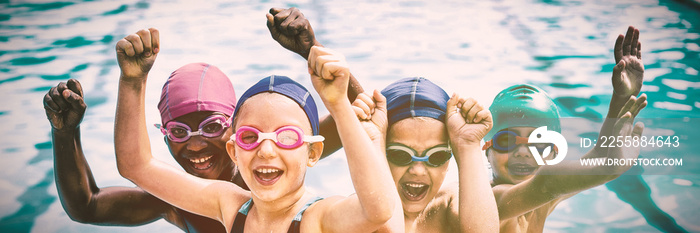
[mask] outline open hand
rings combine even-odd
[[[117,58],[119,66],[121,70],[121,77],[125,80],[132,81],[145,81],[147,75],[154,63],[159,51],[159,31],[153,27],[148,29],[143,29],[133,34],[131,34],[118,41],[116,45]]]
[[[639,30],[630,25],[625,36],[620,34],[617,39],[614,48],[614,54],[616,65],[613,70],[612,82],[614,90],[614,94],[626,100],[630,96],[638,96],[642,86],[644,69],[641,53],[641,42],[638,41],[639,37]]]
[[[312,83],[314,87],[317,91],[330,111],[335,104],[343,103],[340,101],[345,101],[350,102],[347,98],[347,90],[349,79],[349,70],[348,65],[343,55],[330,49],[316,46],[313,46],[310,51],[308,65]]]
[[[43,103],[46,114],[54,130],[63,131],[67,131],[76,129],[82,120],[87,107],[83,99],[83,92],[80,84],[76,79],[71,79],[66,82],[60,82],[56,87],[52,87],[44,97]]]
[[[644,129],[644,125],[641,121],[634,124],[634,118],[647,104],[645,95],[643,94],[640,98],[630,97],[626,104],[620,112],[619,118],[615,119],[616,121],[613,127],[613,131],[612,136],[618,141],[632,141],[636,138],[640,138]],[[628,146],[624,146],[623,142],[623,146],[613,146],[597,148],[595,149],[602,149],[607,158],[618,159],[634,159],[638,158],[641,148],[638,143],[635,147],[633,142]],[[631,163],[625,166],[615,166],[611,167],[613,175],[619,175],[627,171],[631,167]]]
[[[477,101],[471,98],[467,99],[460,98],[457,94],[454,94],[447,103],[446,111],[446,123],[450,139],[453,145],[469,144],[478,146],[480,142],[493,126],[492,116],[490,111],[477,103]]]
[[[267,26],[273,39],[277,41],[280,45],[289,50],[298,54],[307,59],[310,52],[310,48],[315,45],[321,45],[316,41],[314,32],[309,22],[301,12],[296,8],[293,7],[288,9],[276,8],[271,8],[266,16],[267,18]]]

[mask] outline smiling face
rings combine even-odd
[[[285,196],[304,193],[303,184],[307,166],[312,167],[318,160],[323,147],[322,143],[303,143],[300,147],[289,149],[280,148],[271,140],[263,140],[258,146],[249,150],[245,150],[232,141],[228,142],[227,149],[232,160],[238,165],[241,175],[254,196],[264,201],[273,201]],[[264,133],[272,132],[284,126],[295,126],[302,129],[304,135],[312,135],[311,125],[305,113],[297,103],[283,95],[272,93],[260,93],[249,98],[241,106],[233,127],[237,129],[243,126],[249,126],[259,130]]]
[[[187,172],[198,177],[209,179],[215,179],[230,180],[235,166],[227,155],[226,148],[226,143],[231,134],[231,130],[227,128],[221,136],[211,138],[200,135],[190,137],[187,141],[181,142],[174,142],[170,140],[166,140],[170,151],[173,157],[183,168]],[[173,119],[173,121],[177,121],[188,125],[193,131],[197,131],[199,126],[202,121],[211,116],[217,114],[228,117],[222,113],[206,111],[207,112],[193,112]]]
[[[529,149],[527,144],[518,144],[514,149],[509,152],[500,152],[492,148],[487,149],[487,154],[489,161],[492,166],[494,177],[494,183],[499,184],[517,184],[533,177],[539,168],[537,163]],[[514,132],[521,137],[529,137],[530,133],[535,130],[535,127],[511,127],[500,131],[507,130]],[[551,153],[555,153],[553,149]]]
[[[424,162],[414,162],[406,166],[399,166],[389,162],[391,172],[402,202],[404,213],[417,214],[424,210],[427,205],[435,196],[440,189],[445,177],[448,167],[448,162],[436,167],[429,166]],[[448,143],[448,136],[444,123],[432,118],[422,117],[416,117],[414,118],[408,118],[398,121],[390,127],[387,136],[387,144],[399,144],[404,145],[413,149],[422,157],[424,151],[438,145],[444,145]]]

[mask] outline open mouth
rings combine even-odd
[[[409,183],[405,183],[401,186],[403,190],[403,195],[407,200],[412,201],[418,201],[424,198],[425,197],[430,186],[426,184],[421,183],[417,183],[407,182]]]
[[[275,168],[261,168],[254,170],[254,175],[257,181],[262,184],[265,185],[271,185],[275,183],[280,178],[283,173],[283,171]]]
[[[209,155],[211,156],[200,157],[198,158],[190,158],[188,159],[194,169],[201,170],[205,170],[211,168],[213,164],[212,157],[213,159],[213,155]]]
[[[537,167],[526,164],[519,163],[517,164],[512,164],[508,166],[508,168],[511,174],[520,176],[524,176],[532,174],[536,169]]]

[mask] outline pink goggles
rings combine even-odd
[[[171,141],[180,143],[189,140],[193,136],[201,135],[210,138],[217,137],[223,134],[228,127],[230,127],[230,123],[226,117],[222,115],[212,115],[201,122],[198,127],[198,131],[192,132],[190,127],[186,124],[176,121],[171,121],[165,124],[165,128],[159,124],[155,124],[156,127],[160,129],[162,133],[168,137]]]
[[[234,141],[235,141],[238,146],[245,150],[251,150],[257,147],[263,140],[268,139],[273,141],[279,148],[290,149],[296,148],[307,142],[311,143],[324,141],[324,137],[320,135],[312,136],[308,135],[304,135],[301,128],[294,126],[284,126],[273,132],[264,133],[254,127],[246,126],[241,126],[236,132],[236,133],[229,138]]]

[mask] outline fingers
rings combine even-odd
[[[449,119],[453,114],[457,114],[464,119],[466,123],[481,123],[485,120],[491,121],[492,116],[490,112],[472,98],[465,99],[461,98],[455,93],[447,102],[446,110],[447,114],[446,119]]]
[[[151,44],[152,52],[155,54],[159,53],[160,44],[159,35],[159,30],[155,28],[150,28],[148,29],[151,35]]]
[[[385,113],[387,113],[387,101],[385,97],[383,96],[379,90],[374,90],[373,97],[373,99],[375,103],[375,111],[382,111]]]
[[[143,30],[139,30],[136,34],[140,37],[141,41],[141,47],[143,50],[143,55],[148,57],[152,55],[152,46],[151,35],[150,31],[146,29],[141,29]]]
[[[60,112],[69,108],[70,104],[65,100],[62,94],[63,91],[67,89],[67,86],[65,82],[60,82],[56,87],[51,89],[51,97],[58,107],[58,109],[55,109]]]
[[[117,42],[116,47],[117,53],[121,53],[126,55],[129,57],[133,57],[136,53],[132,44],[132,43],[125,38],[123,38]]]
[[[638,42],[637,49],[637,57],[638,59],[642,59],[642,55],[640,54],[642,54],[641,49],[641,42]]]
[[[639,36],[639,30],[631,26],[630,27],[630,28],[634,28],[633,32],[633,36],[632,40],[630,44],[631,49],[630,51],[630,55],[635,56],[637,56],[637,52],[639,41],[638,42]]]
[[[280,27],[280,32],[287,35],[295,35],[299,33],[303,28],[307,19],[303,17],[300,11],[296,8],[291,8],[285,11],[289,11],[288,16],[283,20],[279,23]],[[277,16],[276,19],[277,22]]]
[[[625,127],[629,125],[634,121],[630,112],[626,112],[620,117],[618,118],[614,126],[614,135],[625,135],[626,133]]]
[[[272,7],[274,8],[270,8],[269,12],[271,15],[275,15],[284,10],[283,8],[276,8]]]
[[[623,56],[629,55],[631,50],[631,43],[634,36],[634,27],[630,26],[629,26],[624,39],[623,44]]]
[[[483,123],[488,127],[486,128],[490,130],[493,125],[493,121],[491,112],[487,109],[486,109],[479,111],[476,115],[475,120],[474,118],[474,123]]]
[[[361,105],[360,107],[361,103],[361,101],[357,101],[357,100],[352,104],[352,108],[356,115],[359,120],[366,120],[368,119],[370,115],[368,110],[363,108]],[[356,104],[359,103],[360,103],[360,104]]]
[[[624,35],[620,34],[617,38],[614,47],[614,55],[615,63],[618,64],[621,59],[623,55],[622,47],[624,39],[625,39]]]
[[[444,119],[448,119],[453,115],[459,112],[457,105],[459,103],[460,99],[458,95],[459,94],[454,93],[453,94],[446,104],[446,118]]]
[[[308,62],[310,70],[310,72],[312,71],[318,76],[325,80],[332,80],[336,78],[349,78],[349,69],[347,63],[342,55],[327,48],[313,46],[311,49]]]
[[[631,110],[629,111],[632,113],[632,117],[636,117],[639,113],[640,111],[646,107],[648,103],[646,94],[643,93],[635,102],[635,104]]]
[[[477,104],[476,100],[472,99],[473,98],[469,98],[465,100],[461,100],[459,105],[457,106],[461,106],[461,113],[462,115],[465,119],[467,123],[472,123],[474,122],[474,118],[477,112],[483,109],[483,107]]]
[[[276,8],[272,8],[276,10],[277,10],[277,12],[273,14],[272,9],[270,13],[273,15],[273,26],[282,33],[284,34],[288,34],[287,27],[296,17],[296,16],[293,11],[297,8],[282,9]]]
[[[59,113],[61,109],[59,107],[54,101],[52,97],[52,92],[54,91],[55,87],[54,87],[50,89],[50,91],[46,94],[45,94],[43,102],[45,110],[48,112],[49,111],[57,113]]]
[[[373,100],[372,99],[368,94],[364,93],[360,93],[352,104],[353,108],[354,108],[358,118],[365,120],[371,118],[372,112],[374,108],[375,105]]]
[[[629,113],[631,117],[631,115],[630,111],[635,104],[635,103],[637,99],[635,96],[630,96],[630,97],[623,107],[620,110],[619,115],[618,113],[618,118],[623,118],[622,116]]]
[[[143,43],[140,36],[137,34],[130,34],[123,39],[125,39],[130,43],[132,48],[133,48],[134,54],[134,55],[141,54],[142,54],[144,50]]]
[[[143,29],[134,34],[131,34],[118,41],[116,47],[117,52],[122,52],[128,56],[131,57],[142,54],[147,57],[159,52],[159,31],[153,27],[148,29]]]
[[[65,89],[62,93],[63,98],[70,104],[71,108],[80,112],[84,111],[86,107],[86,105],[81,96],[74,92],[68,89]]]
[[[273,38],[276,38],[276,34],[277,36],[279,33],[274,25],[274,15],[270,13],[268,13],[267,15],[266,13],[267,22],[267,26],[273,36]],[[272,12],[272,9],[269,10]]]
[[[640,137],[642,134],[645,127],[644,123],[642,122],[637,122],[634,126],[632,133],[633,138],[635,136]]]
[[[82,97],[83,95],[83,91],[80,82],[75,79],[69,79],[67,83],[67,85],[68,89]]]

